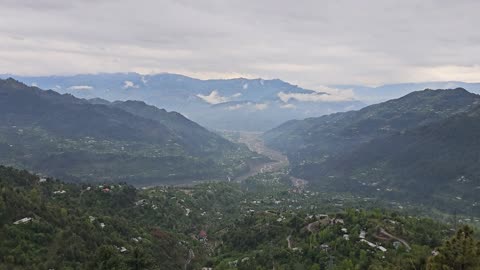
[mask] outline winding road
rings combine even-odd
[[[407,249],[407,250],[411,250],[411,248],[409,244],[404,240],[393,235],[389,233],[382,228],[380,228],[380,233],[386,236],[392,238],[390,239],[394,239],[402,243]]]

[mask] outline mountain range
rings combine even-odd
[[[479,143],[478,136],[480,129],[480,96],[469,92],[461,88],[446,90],[424,90],[411,93],[401,98],[366,107],[360,110],[289,122],[267,132],[264,136],[268,145],[287,153],[292,166],[291,174],[306,179],[320,186],[337,190],[356,192],[363,191],[372,195],[376,193],[391,198],[409,198],[429,202],[435,198],[443,198],[438,204],[447,204],[451,201],[465,201],[464,207],[475,208],[477,203],[476,192],[480,189],[479,174],[480,156],[477,151]]]
[[[234,130],[265,131],[291,119],[300,119],[340,111],[364,107],[362,102],[348,98],[341,100],[329,100],[334,96],[326,92],[305,89],[280,80],[247,79],[243,78],[222,80],[200,80],[181,75],[172,74],[143,75],[135,73],[115,73],[113,74],[96,74],[86,75],[31,77],[8,75],[0,76],[4,78],[10,76],[29,85],[54,90],[60,93],[70,93],[77,97],[88,99],[99,98],[111,101],[137,100],[146,102],[157,107],[179,112],[196,122],[211,129]]]
[[[415,83],[390,84],[373,87],[358,85],[331,85],[312,90],[300,87],[278,79],[269,80],[240,78],[232,79],[202,80],[176,74],[165,73],[152,75],[143,75],[135,73],[102,73],[66,76],[32,76],[0,75],[0,78],[12,77],[32,86],[37,86],[44,89],[51,89],[61,93],[69,93],[75,96],[88,99],[99,98],[111,101],[139,100],[170,111],[176,111],[207,128],[225,130],[265,131],[273,128],[288,120],[309,118],[334,113],[360,109],[368,105],[400,97],[411,92],[427,88],[434,89],[444,89],[461,87],[475,93],[480,93],[480,84],[454,81]]]
[[[60,94],[51,90],[46,91],[35,87],[30,87],[13,79],[0,80],[0,163],[10,165],[69,180],[90,181],[128,181],[134,184],[153,184],[211,179],[227,179],[248,170],[247,160],[254,155],[244,146],[235,144],[208,130],[175,112],[170,112],[136,101],[114,102],[80,99],[68,94]]]

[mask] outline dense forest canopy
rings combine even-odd
[[[428,264],[428,269],[476,269],[477,257],[470,256],[478,253],[480,244],[471,228],[465,227],[452,236],[451,226],[425,218],[414,217],[393,210],[375,208],[376,203],[369,205],[355,199],[351,200],[304,190],[300,192],[291,187],[287,176],[281,173],[259,175],[248,179],[243,184],[231,183],[207,183],[190,187],[159,187],[139,190],[126,184],[74,184],[43,177],[6,167],[0,167],[0,269],[199,269],[206,266],[215,269],[327,269],[425,269]],[[349,208],[350,203],[361,208]],[[339,201],[346,204],[339,207]],[[460,264],[466,267],[455,268]]]

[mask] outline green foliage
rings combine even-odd
[[[140,199],[136,189],[127,185],[108,185],[112,191],[105,193],[100,187],[64,183],[49,179],[45,182],[40,182],[39,178],[26,172],[0,167],[0,259],[0,269],[129,269],[182,269],[186,247],[177,243],[183,238],[172,235],[162,238],[155,237],[151,232],[151,226],[144,221],[130,218],[139,210],[134,204]],[[32,218],[24,223],[14,224],[14,222],[24,218]],[[53,192],[63,190],[64,194]],[[188,246],[189,242],[184,243]]]
[[[457,231],[454,237],[447,241],[440,247],[438,249],[438,254],[436,254],[429,259],[427,270],[476,270],[480,269],[480,242],[473,237],[474,232],[471,227],[466,226]]]
[[[402,213],[380,208],[374,208],[355,199],[341,198],[343,205],[352,204],[358,208],[344,207],[341,211],[336,205],[339,199],[337,194],[323,194],[307,191],[295,193],[280,174],[256,176],[243,183],[214,182],[182,187],[158,187],[139,190],[125,184],[82,185],[65,183],[49,178],[43,182],[35,175],[0,166],[0,269],[165,269],[199,269],[203,267],[220,269],[425,269],[431,252],[448,236],[448,227],[429,219],[410,217]],[[471,230],[465,234],[456,234],[461,241],[456,240],[439,248],[472,246],[479,244],[463,240],[472,238]],[[386,248],[386,253],[359,240],[360,231],[366,231],[366,240]],[[13,223],[25,217],[32,217],[29,221],[19,224]],[[348,231],[349,239],[345,239],[343,229]],[[409,244],[394,244],[399,239]],[[478,248],[465,254],[476,254]],[[66,193],[54,193],[63,189]],[[202,230],[206,235],[200,236]]]

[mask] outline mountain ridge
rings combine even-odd
[[[202,80],[176,74],[169,74],[143,75],[135,73],[104,73],[67,76],[13,76],[29,85],[36,85],[46,89],[52,89],[61,93],[70,93],[77,97],[87,99],[100,98],[112,102],[116,100],[141,100],[155,106],[182,113],[194,121],[211,129],[234,130],[249,130],[253,131],[266,130],[290,119],[300,119],[309,116],[316,116],[332,112],[343,111],[351,107],[358,108],[363,106],[362,102],[349,98],[344,100],[334,101],[328,100],[329,93],[302,88],[296,85],[277,79],[270,80],[238,78],[232,79],[218,79]],[[215,106],[222,103],[235,102],[247,102],[251,102],[244,106]],[[223,121],[222,115],[227,115],[230,121]]]
[[[445,90],[425,90],[411,93],[401,98],[370,106],[360,110],[289,122],[268,132],[264,136],[269,146],[281,150],[288,155],[292,167],[291,172],[294,176],[307,179],[312,183],[338,190],[354,192],[373,192],[383,196],[392,196],[396,198],[411,198],[424,201],[440,194],[445,198],[451,198],[452,194],[462,194],[472,201],[471,188],[475,188],[474,181],[462,187],[448,181],[463,176],[475,179],[479,173],[475,168],[480,161],[474,149],[477,142],[476,135],[479,131],[477,124],[480,108],[480,96],[469,92],[461,88]],[[473,207],[467,203],[466,207]]]
[[[233,144],[220,136],[207,130],[177,113],[167,112],[145,104],[132,102],[109,104],[94,104],[87,100],[76,98],[69,94],[60,94],[51,90],[45,91],[35,87],[29,87],[12,79],[0,81],[0,148],[4,149],[0,156],[2,163],[35,170],[70,180],[87,180],[106,179],[139,183],[200,179],[209,178],[226,178],[247,169],[246,161],[238,161],[253,155],[245,147]],[[140,110],[153,111],[152,117],[141,115]],[[136,109],[127,110],[128,104],[136,104]]]

